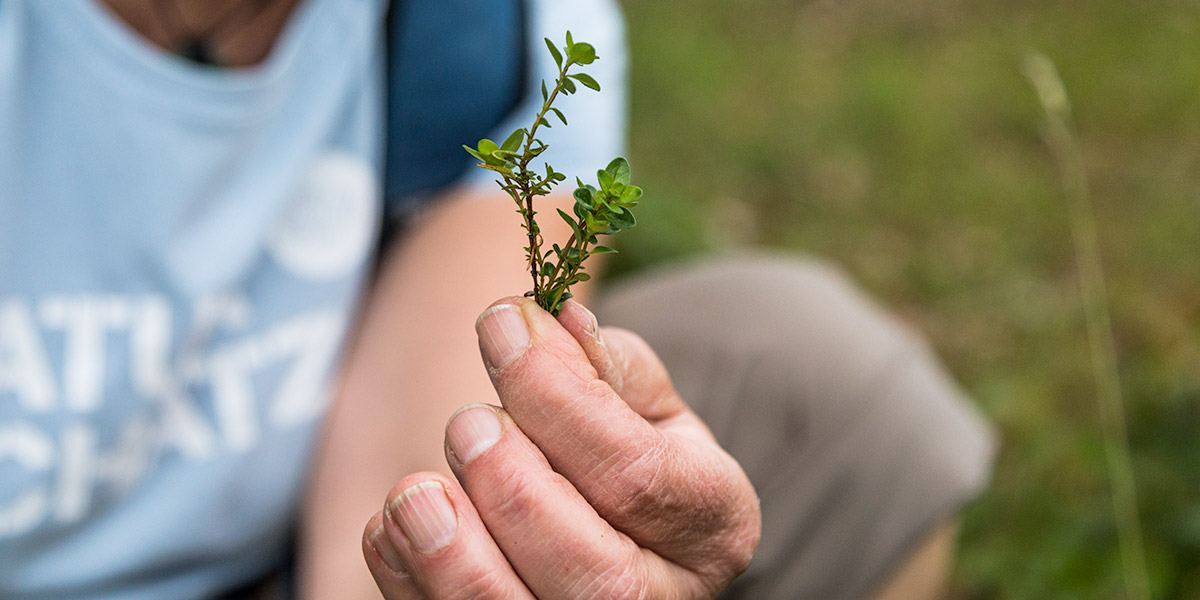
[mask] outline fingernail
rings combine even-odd
[[[457,520],[456,515],[442,484],[436,481],[425,481],[406,489],[392,504],[391,516],[398,523],[414,550],[425,553],[431,553],[448,546],[453,539],[457,530]]]
[[[572,299],[567,301],[563,310],[558,317],[559,321],[566,327],[573,329],[580,329],[582,334],[587,338],[602,344],[599,332],[599,326],[597,318],[586,306]]]
[[[518,307],[510,304],[502,304],[491,307],[482,313],[477,321],[476,326],[484,356],[490,367],[498,369],[506,366],[525,351],[531,341],[527,324]]]
[[[597,337],[599,327],[597,318],[588,308],[581,303],[575,303],[588,319],[588,328],[589,332],[593,337]]]
[[[465,465],[491,447],[501,436],[501,425],[496,412],[492,407],[480,403],[464,407],[451,417],[447,430],[447,440],[452,452],[460,464]]]
[[[398,553],[389,540],[384,534],[384,527],[381,523],[368,537],[369,541],[388,567],[398,573],[404,573],[406,572],[401,559]]]

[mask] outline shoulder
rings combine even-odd
[[[623,38],[623,20],[619,5],[615,0],[576,0],[565,2],[561,0],[526,0],[532,14],[535,33],[540,33],[544,36],[555,33],[559,36],[568,28],[574,33],[588,32],[597,42],[614,41]]]
[[[388,119],[386,188],[390,212],[396,217],[416,210],[434,193],[462,180],[472,164],[462,147],[485,137],[503,136],[529,119],[536,110],[541,79],[553,79],[556,70],[546,51],[543,38],[561,41],[567,31],[597,47],[602,58],[588,70],[605,87],[602,94],[577,94],[561,106],[571,115],[571,127],[552,130],[547,141],[558,151],[617,153],[624,145],[626,59],[623,20],[616,0],[495,0],[484,3],[467,0],[444,0],[437,2],[397,2],[389,16]],[[593,164],[601,159],[589,156],[560,157],[555,164],[575,162]]]
[[[530,12],[526,38],[529,70],[521,103],[514,107],[492,133],[496,140],[502,139],[515,129],[527,126],[541,105],[540,86],[542,81],[553,82],[558,70],[544,43],[544,38],[561,47],[569,30],[576,41],[586,41],[596,48],[598,60],[583,69],[601,85],[601,92],[582,89],[577,93],[557,101],[556,105],[568,118],[570,124],[539,132],[539,136],[550,147],[541,158],[553,164],[573,182],[576,175],[587,179],[616,156],[624,154],[626,145],[628,63],[624,19],[615,0],[528,0]],[[488,172],[476,168],[469,176],[474,183],[495,187]]]
[[[390,199],[422,195],[446,187],[466,169],[466,157],[460,146],[485,136],[521,98],[525,56],[523,0],[494,0],[482,3],[466,0],[445,0],[434,2],[397,2],[388,17],[388,64],[387,68],[388,126],[387,192]]]

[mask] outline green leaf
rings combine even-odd
[[[615,249],[605,246],[597,245],[589,252],[592,254],[599,254],[618,253]]]
[[[492,170],[501,170],[498,168],[504,168],[506,171],[510,165],[506,160],[493,154],[484,157],[484,164],[488,167],[498,167]]]
[[[597,218],[594,210],[590,205],[582,202],[577,197],[572,211],[580,218],[581,222],[585,222],[588,216],[592,216],[593,219]]]
[[[543,38],[547,46],[557,65],[561,68],[563,58],[560,52],[553,42],[548,38]]]
[[[594,47],[590,44],[583,42],[570,46],[568,57],[571,62],[577,63],[583,65],[587,65],[593,63],[597,58]]]
[[[498,149],[500,150],[493,151],[491,155],[494,158],[507,162],[515,162],[520,157],[517,153],[503,149]]]
[[[576,203],[581,205],[589,211],[593,208],[593,194],[587,187],[580,187],[575,190],[573,195],[576,201]]]
[[[494,141],[485,138],[480,140],[477,145],[477,148],[480,153],[484,155],[490,155],[494,151],[500,148]]]
[[[609,222],[614,232],[631,228],[636,225],[636,221],[632,213],[624,208],[622,208],[610,214],[609,218]]]
[[[603,222],[597,219],[597,215],[590,213],[585,213],[583,216],[588,232],[601,232],[611,228],[607,222]]]
[[[630,183],[631,170],[629,162],[624,157],[617,157],[611,161],[605,170],[609,172],[617,182],[627,185]]]
[[[481,161],[486,161],[485,156],[481,154],[478,150],[465,145],[461,146],[469,153],[476,158]]]
[[[482,168],[498,172],[510,178],[516,177],[510,167],[503,165],[497,165],[484,163],[479,164]]]
[[[584,73],[578,73],[571,76],[590,89],[597,91],[601,90],[600,86],[596,80],[590,76]]]
[[[569,30],[567,31],[566,32],[566,41],[568,49],[575,45],[573,39],[572,34]]]
[[[548,128],[552,128],[552,127],[549,121],[544,117],[543,117],[539,119],[539,124],[543,126]]]
[[[524,129],[517,129],[505,140],[501,146],[504,151],[515,152],[519,149],[521,144],[524,140],[525,134],[526,133]]]
[[[571,229],[577,228],[577,221],[561,209],[556,209],[558,213],[562,218],[565,221],[573,228]]]
[[[553,263],[548,262],[543,262],[541,268],[541,276],[550,276],[554,269]]]
[[[606,170],[598,170],[597,175],[601,189],[606,191],[613,187],[614,182],[614,178],[612,173]]]
[[[614,214],[620,210],[622,205],[613,203],[611,198],[604,198],[603,207],[606,212],[606,214],[610,215]]]
[[[591,277],[589,273],[583,272],[578,272],[574,277],[574,282],[584,282],[589,281]]]
[[[544,103],[548,100],[548,91],[546,85],[545,80],[542,80],[541,85],[541,94]]]
[[[567,125],[567,121],[563,113],[559,109],[554,107],[550,107],[550,110],[561,120],[564,125]]]
[[[478,151],[481,156],[483,161],[488,165],[499,167],[505,166],[506,162],[503,158],[495,156],[494,153],[501,148],[493,141],[485,138],[478,142]]]
[[[620,197],[620,202],[625,205],[631,206],[642,196],[643,191],[640,187],[629,185],[623,191]]]
[[[577,90],[577,89],[574,83],[570,78],[565,78],[567,79],[562,80],[562,86],[564,93],[568,94],[574,94]]]

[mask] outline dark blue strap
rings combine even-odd
[[[471,145],[490,134],[521,100],[528,69],[525,4],[524,0],[395,0],[388,18],[388,110],[385,197],[389,214],[402,216],[413,212],[424,199],[458,179],[473,162],[461,145]]]

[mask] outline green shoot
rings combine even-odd
[[[548,88],[544,80],[541,85],[542,107],[529,127],[514,130],[501,145],[489,139],[480,140],[475,148],[464,146],[465,150],[480,161],[477,166],[499,173],[498,184],[515,203],[529,244],[524,248],[533,286],[526,296],[532,296],[542,308],[557,316],[566,300],[572,297],[570,286],[591,279],[583,263],[590,255],[616,252],[610,248],[599,244],[597,236],[614,234],[637,224],[631,210],[638,202],[643,190],[631,184],[629,162],[620,156],[597,172],[598,188],[577,179],[572,214],[558,209],[558,216],[571,226],[572,234],[564,244],[553,243],[547,251],[537,221],[534,199],[551,193],[567,177],[545,162],[541,171],[530,168],[531,163],[549,147],[536,136],[540,127],[551,128],[550,113],[566,127],[567,119],[561,110],[553,106],[556,99],[579,92],[577,84],[595,91],[601,90],[598,82],[586,73],[572,72],[572,68],[591,64],[598,58],[593,46],[585,42],[575,42],[567,31],[565,47],[559,48],[548,38],[545,43],[559,70],[553,88]]]

